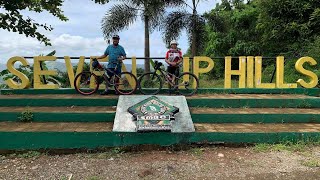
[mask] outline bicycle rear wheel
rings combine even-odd
[[[194,74],[187,72],[180,74],[179,78],[176,79],[177,87],[179,89],[177,89],[180,94],[186,96],[190,96],[196,93],[198,89],[199,85],[199,83],[198,79]]]
[[[114,85],[115,89],[119,94],[124,95],[128,95],[132,94],[136,91],[138,83],[137,82],[137,78],[131,73],[127,72],[123,72],[118,75],[115,75],[114,77],[114,81],[117,80],[117,82],[114,82]]]
[[[162,87],[162,82],[161,78],[158,74],[154,73],[144,73],[139,79],[139,89],[142,94],[147,95],[154,95],[159,93]]]
[[[95,74],[88,71],[84,72],[82,72],[76,76],[74,82],[74,86],[77,92],[83,95],[90,95],[96,92],[97,91],[99,87],[98,78]],[[93,81],[95,82],[92,82]]]

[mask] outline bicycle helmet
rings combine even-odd
[[[119,35],[114,35],[113,34],[112,39],[120,39]]]
[[[101,66],[98,61],[97,59],[93,59],[92,66],[94,69],[99,68]]]
[[[178,45],[178,44],[176,40],[172,40],[170,43],[170,45],[174,44]]]

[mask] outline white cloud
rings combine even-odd
[[[51,39],[52,47],[47,47],[42,43],[33,38],[26,38],[25,36],[10,32],[0,29],[0,63],[5,63],[10,57],[17,56],[36,56],[40,54],[46,54],[55,49],[57,53],[56,56],[80,56],[101,55],[104,51],[107,45],[106,41],[103,38],[100,26],[101,20],[105,13],[111,6],[114,3],[109,3],[105,5],[98,5],[89,0],[84,1],[66,0],[62,9],[70,21],[64,22],[46,12],[40,13],[30,12],[24,11],[23,14],[36,20],[37,22],[50,24],[54,27],[54,31],[42,31],[45,35]],[[144,57],[144,29],[142,21],[138,20],[127,29],[118,34],[121,36],[120,44],[124,46],[128,56]],[[150,35],[150,42],[151,56],[156,57],[164,57],[166,50],[166,45],[163,43],[161,33],[156,31]],[[216,2],[215,0],[211,1],[204,1],[200,3],[199,10],[200,13],[207,11],[213,8]],[[184,33],[179,39],[180,49],[181,47],[184,53],[188,47],[187,37]]]

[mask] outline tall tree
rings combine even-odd
[[[186,7],[191,8],[189,9],[193,12],[191,13],[184,9],[170,12],[165,19],[164,23],[162,25],[162,29],[164,29],[164,39],[166,43],[170,42],[171,40],[176,39],[180,36],[182,31],[185,30],[187,31],[189,43],[191,44],[191,56],[193,57],[199,53],[204,47],[203,43],[200,43],[204,40],[205,34],[205,19],[197,12],[197,8],[201,0],[192,0],[192,5],[190,5],[185,2]]]
[[[150,72],[150,48],[149,37],[150,33],[158,27],[162,21],[163,21],[166,7],[182,5],[183,0],[125,0],[120,3],[113,5],[102,20],[102,28],[105,38],[109,38],[113,33],[116,33],[124,29],[128,29],[130,25],[136,21],[139,16],[144,23],[145,43],[145,47],[144,54],[146,58],[144,66],[146,72]]]

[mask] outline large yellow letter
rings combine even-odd
[[[254,57],[252,56],[248,56],[247,59],[247,87],[250,88],[254,88]]]
[[[12,79],[11,78],[6,80],[7,85],[11,88],[14,89],[24,89],[29,87],[30,83],[29,78],[24,74],[14,68],[14,66],[15,62],[20,61],[23,65],[24,66],[29,66],[28,62],[23,58],[21,57],[13,57],[9,59],[7,63],[7,67],[8,71],[20,78],[21,82],[22,83],[18,83],[16,82]]]
[[[199,76],[200,74],[209,72],[213,69],[214,65],[214,61],[211,58],[203,56],[196,56],[195,58],[194,56],[193,68],[194,72],[192,73],[196,75],[195,76],[199,78]],[[200,68],[199,65],[201,61],[203,62],[207,62],[208,64],[209,65],[205,68]],[[193,85],[194,87],[196,86],[196,82],[195,81]]]
[[[257,56],[256,58],[255,56],[255,80],[256,88],[275,88],[275,83],[262,83],[262,58],[261,56]]]
[[[190,60],[189,57],[183,57],[183,72],[189,72],[190,66],[189,68],[190,64]]]
[[[296,62],[295,66],[296,70],[302,74],[303,74],[309,77],[310,81],[309,83],[305,82],[303,79],[299,79],[297,82],[297,83],[306,88],[314,88],[318,83],[318,78],[316,74],[311,71],[309,71],[303,68],[303,64],[306,62],[313,66],[317,64],[317,63],[313,58],[309,57],[302,57]]]
[[[224,87],[227,88],[231,88],[231,76],[234,75],[238,75],[239,77],[239,88],[245,88],[246,74],[246,57],[243,56],[239,57],[239,70],[233,70],[231,69],[231,65],[232,57],[228,56],[229,57],[225,57],[225,83]]]
[[[57,75],[57,71],[55,70],[41,70],[40,66],[40,62],[45,61],[55,61],[56,59],[56,57],[54,56],[36,56],[38,57],[34,57],[34,89],[58,89],[59,87],[59,85],[55,84],[42,84],[41,80],[40,75],[48,75],[55,76]]]
[[[74,82],[75,76],[82,72],[83,70],[85,58],[84,56],[80,56],[80,58],[77,66],[76,75],[74,74],[73,67],[71,63],[70,57],[68,56],[66,56],[64,57],[67,70],[70,84],[72,89],[73,87],[74,89]]]
[[[283,56],[279,56],[278,58],[277,56],[277,60],[276,65],[277,63],[276,70],[276,87],[279,88],[297,88],[297,84],[295,83],[289,84],[285,84],[284,81],[284,58]]]

